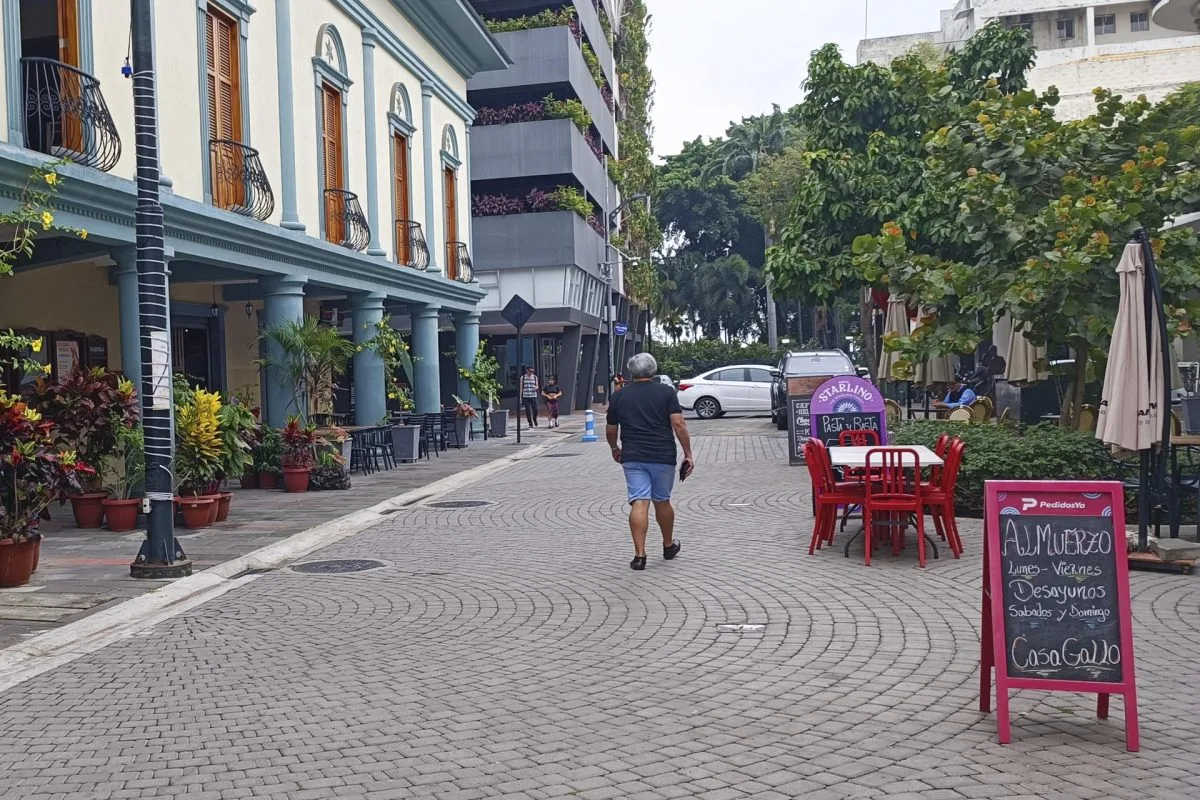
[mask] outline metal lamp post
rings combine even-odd
[[[607,362],[606,399],[610,399],[616,372],[615,361],[615,343],[612,294],[614,279],[613,271],[617,263],[612,256],[613,251],[627,260],[636,263],[637,259],[628,257],[611,243],[611,229],[618,222],[620,213],[634,203],[644,201],[649,205],[649,195],[643,193],[634,195],[625,200],[608,214],[604,228],[605,261],[598,264],[600,272],[606,283],[606,291],[605,302],[606,306],[605,319],[608,330],[608,353]],[[605,156],[605,166],[607,172],[607,156]]]

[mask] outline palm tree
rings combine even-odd
[[[262,336],[268,343],[269,354],[256,362],[260,366],[277,371],[286,383],[295,387],[293,402],[302,419],[307,421],[311,413],[332,403],[335,381],[344,373],[355,350],[355,344],[341,336],[335,328],[324,324],[314,317],[307,316],[301,321],[288,320],[264,329]]]

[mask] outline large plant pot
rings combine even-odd
[[[421,431],[420,425],[399,425],[391,428],[394,457],[397,462],[412,463],[418,460]]]
[[[109,529],[114,532],[123,532],[135,529],[141,499],[134,499],[106,499],[102,502]]]
[[[188,529],[198,529],[206,527],[210,524],[210,514],[214,513],[212,507],[215,503],[215,498],[202,496],[200,497],[177,497],[176,502],[181,511],[184,524]]]
[[[0,588],[9,588],[21,586],[28,583],[34,569],[37,543],[33,540],[17,543],[11,540],[1,540],[0,545]]]
[[[456,447],[463,448],[467,447],[469,442],[469,436],[472,419],[463,417],[455,417]]]
[[[240,484],[241,488],[246,490],[258,488],[259,483],[258,478],[258,474],[253,472],[245,472],[240,479]]]
[[[273,472],[264,471],[258,473],[258,488],[265,490],[274,490],[278,488],[278,478],[277,474]]]
[[[353,439],[347,438],[346,440],[339,443],[341,456],[342,456],[344,465],[349,465],[352,457]]]
[[[70,496],[74,518],[78,527],[88,529],[100,528],[104,518],[104,510],[103,501],[107,498],[107,494],[103,492],[91,492],[83,494]]]
[[[217,495],[217,509],[215,522],[219,523],[227,520],[230,513],[231,503],[233,496],[233,492],[222,492]]]
[[[1196,396],[1187,396],[1182,398],[1182,405],[1184,432],[1188,434],[1193,434],[1200,433],[1200,395]]]
[[[208,507],[208,526],[216,523],[219,510],[219,495],[216,493],[201,495],[201,497],[211,499],[212,503]]]
[[[490,412],[489,437],[506,437],[509,414],[509,409],[495,409]]]
[[[301,493],[307,491],[310,477],[310,470],[306,467],[283,467],[283,480],[286,491],[290,493]]]

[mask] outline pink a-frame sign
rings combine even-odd
[[[1009,692],[1018,689],[1097,693],[1097,717],[1107,719],[1110,695],[1123,696],[1128,751],[1139,749],[1123,488],[1120,483],[1092,481],[988,481],[985,486],[985,538],[981,651],[980,711],[990,712],[992,671],[995,675],[997,719],[1000,743],[1011,742]]]

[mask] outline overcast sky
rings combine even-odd
[[[787,109],[801,99],[801,87],[810,53],[827,42],[837,42],[847,60],[853,63],[858,41],[863,37],[865,0],[647,0],[652,19],[650,65],[656,80],[654,119],[656,152],[660,157],[678,152],[683,142],[699,136],[712,137],[722,135],[729,122],[770,110],[772,101]],[[871,37],[930,31],[939,28],[939,10],[954,6],[954,0],[870,0],[869,32]]]

